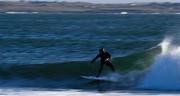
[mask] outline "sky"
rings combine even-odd
[[[28,1],[62,1],[75,2],[80,1],[94,3],[126,3],[141,2],[180,2],[180,0],[25,0]],[[17,0],[0,0],[1,1],[19,1]]]

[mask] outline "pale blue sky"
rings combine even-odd
[[[124,3],[137,2],[180,2],[180,0],[25,0],[28,1],[65,1],[74,2],[81,1],[85,2],[98,3]],[[0,0],[1,1],[19,1],[17,0]]]

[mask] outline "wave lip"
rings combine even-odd
[[[156,57],[155,61],[154,62],[151,66],[143,81],[142,81],[138,87],[138,88],[143,89],[147,89],[164,90],[180,90],[180,58],[180,46],[174,46],[172,45],[170,40],[166,40],[161,43],[161,45],[162,51],[160,55]]]

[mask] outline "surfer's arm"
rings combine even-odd
[[[92,63],[97,59],[101,56],[100,55],[99,53],[91,62]]]

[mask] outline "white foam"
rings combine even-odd
[[[174,13],[179,15],[180,15],[180,13]]]
[[[122,15],[128,14],[128,12],[121,12]]]
[[[113,82],[119,82],[119,81],[122,77],[122,75],[117,73],[112,73],[105,76],[102,76],[102,78],[105,78]]]
[[[3,96],[153,96],[151,95],[155,93],[153,93],[139,92],[141,93],[128,91],[110,92],[101,93],[99,92],[90,92],[86,91],[74,90],[56,90],[52,91],[44,90],[45,91],[41,90],[32,90],[16,89],[0,89],[0,95]],[[162,94],[158,93],[158,95],[156,92],[156,96],[174,96],[175,94],[166,94],[164,93],[165,94],[160,93]]]
[[[154,14],[162,14],[158,12],[154,12],[156,13],[151,13]]]
[[[4,12],[7,14],[38,14],[40,12],[15,12],[12,11],[8,12]]]
[[[170,39],[166,40],[163,40],[165,41],[161,43],[162,53],[158,56],[156,58],[154,62],[151,66],[148,73],[147,74],[144,79],[140,84],[138,87],[140,88],[151,89],[155,89],[172,90],[179,90],[180,88],[180,47],[178,46],[173,46]]]

